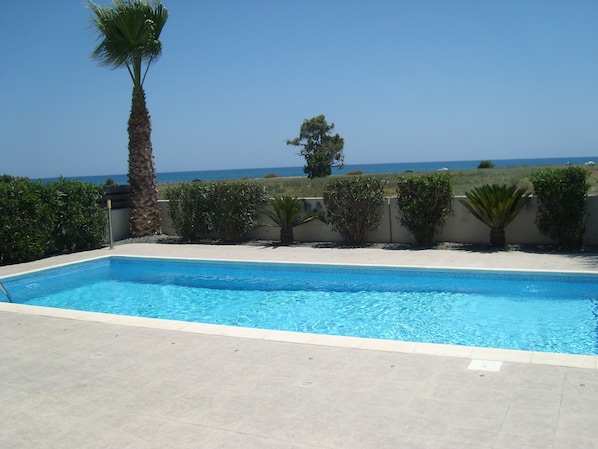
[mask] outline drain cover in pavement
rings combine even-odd
[[[471,361],[467,369],[471,370],[482,371],[491,371],[496,372],[500,371],[501,366],[503,361],[498,361],[476,360],[471,360]]]

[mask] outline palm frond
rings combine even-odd
[[[92,13],[91,21],[98,33],[99,42],[90,57],[97,60],[103,65],[113,68],[127,67],[136,86],[142,85],[149,66],[161,55],[162,47],[159,37],[168,18],[168,11],[161,3],[138,0],[127,1],[121,0],[114,0],[114,5],[106,7],[99,6],[90,1],[88,5]],[[141,75],[143,62],[147,63],[143,76]]]
[[[511,223],[525,205],[529,194],[525,188],[519,188],[515,185],[510,186],[493,184],[494,185],[486,185],[474,188],[466,193],[467,200],[459,200],[474,216],[492,229],[502,229]]]
[[[280,226],[282,228],[291,228],[308,222],[317,217],[317,212],[302,212],[303,207],[301,203],[297,198],[288,196],[283,197],[271,198],[269,202],[271,208],[264,208],[260,209],[260,212],[271,220],[276,226]]]

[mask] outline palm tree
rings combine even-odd
[[[280,237],[282,245],[290,245],[294,243],[294,237],[293,228],[300,225],[308,222],[318,217],[318,213],[313,211],[307,212],[302,212],[303,208],[302,203],[296,198],[288,196],[272,198],[269,201],[271,208],[261,208],[260,213],[264,215],[274,222],[274,225],[280,227]]]
[[[129,144],[129,163],[128,174],[130,189],[130,231],[132,236],[137,237],[160,233],[161,223],[156,186],[156,174],[152,152],[150,115],[147,108],[143,84],[150,65],[161,55],[162,47],[159,37],[168,17],[168,11],[159,1],[153,2],[141,0],[114,0],[112,6],[102,7],[89,1],[89,7],[93,13],[92,22],[98,32],[99,43],[92,54],[92,58],[98,60],[101,64],[114,68],[126,67],[133,82],[132,105],[128,124]]]
[[[465,194],[469,202],[465,200],[459,200],[474,216],[485,224],[490,227],[490,244],[494,247],[504,247],[506,243],[505,229],[514,219],[525,205],[529,195],[526,188],[519,188],[515,185],[510,186],[493,184],[474,188]]]

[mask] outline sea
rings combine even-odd
[[[157,172],[157,183],[165,184],[196,181],[194,180],[209,181],[252,179],[263,178],[267,175],[274,174],[278,177],[306,177],[302,166],[289,167],[244,168],[220,170],[206,170],[171,172]],[[409,162],[395,163],[365,164],[348,164],[342,169],[333,168],[332,175],[342,175],[352,171],[361,171],[365,174],[373,174],[413,172],[427,172],[441,170],[458,170],[477,169],[480,160],[462,161]],[[594,161],[598,161],[598,156],[592,157],[539,158],[529,159],[514,159],[492,160],[496,167],[539,166],[563,166],[569,164],[583,164],[594,165]],[[99,185],[104,184],[109,178],[118,184],[128,184],[127,174],[107,174],[105,175],[84,176],[64,177],[69,180],[78,180]],[[44,178],[42,182],[51,182],[60,178]]]

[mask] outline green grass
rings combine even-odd
[[[528,177],[530,172],[548,168],[557,168],[557,166],[518,166],[513,167],[482,169],[474,169],[450,171],[453,183],[453,193],[458,196],[464,195],[467,190],[486,184],[515,184],[521,187],[527,187],[532,190]],[[329,178],[308,179],[307,177],[294,177],[282,178],[273,177],[258,179],[246,180],[246,181],[263,185],[270,196],[293,196],[302,198],[313,197],[321,197]],[[376,174],[370,175],[386,180],[385,196],[396,196],[396,182],[399,177],[421,176],[431,172],[414,172],[410,173],[396,173]],[[598,167],[590,166],[591,174],[589,181],[590,185],[590,194],[598,194]],[[161,184],[157,187],[160,199],[165,199],[164,192],[169,185]],[[348,174],[339,176],[357,176]]]

